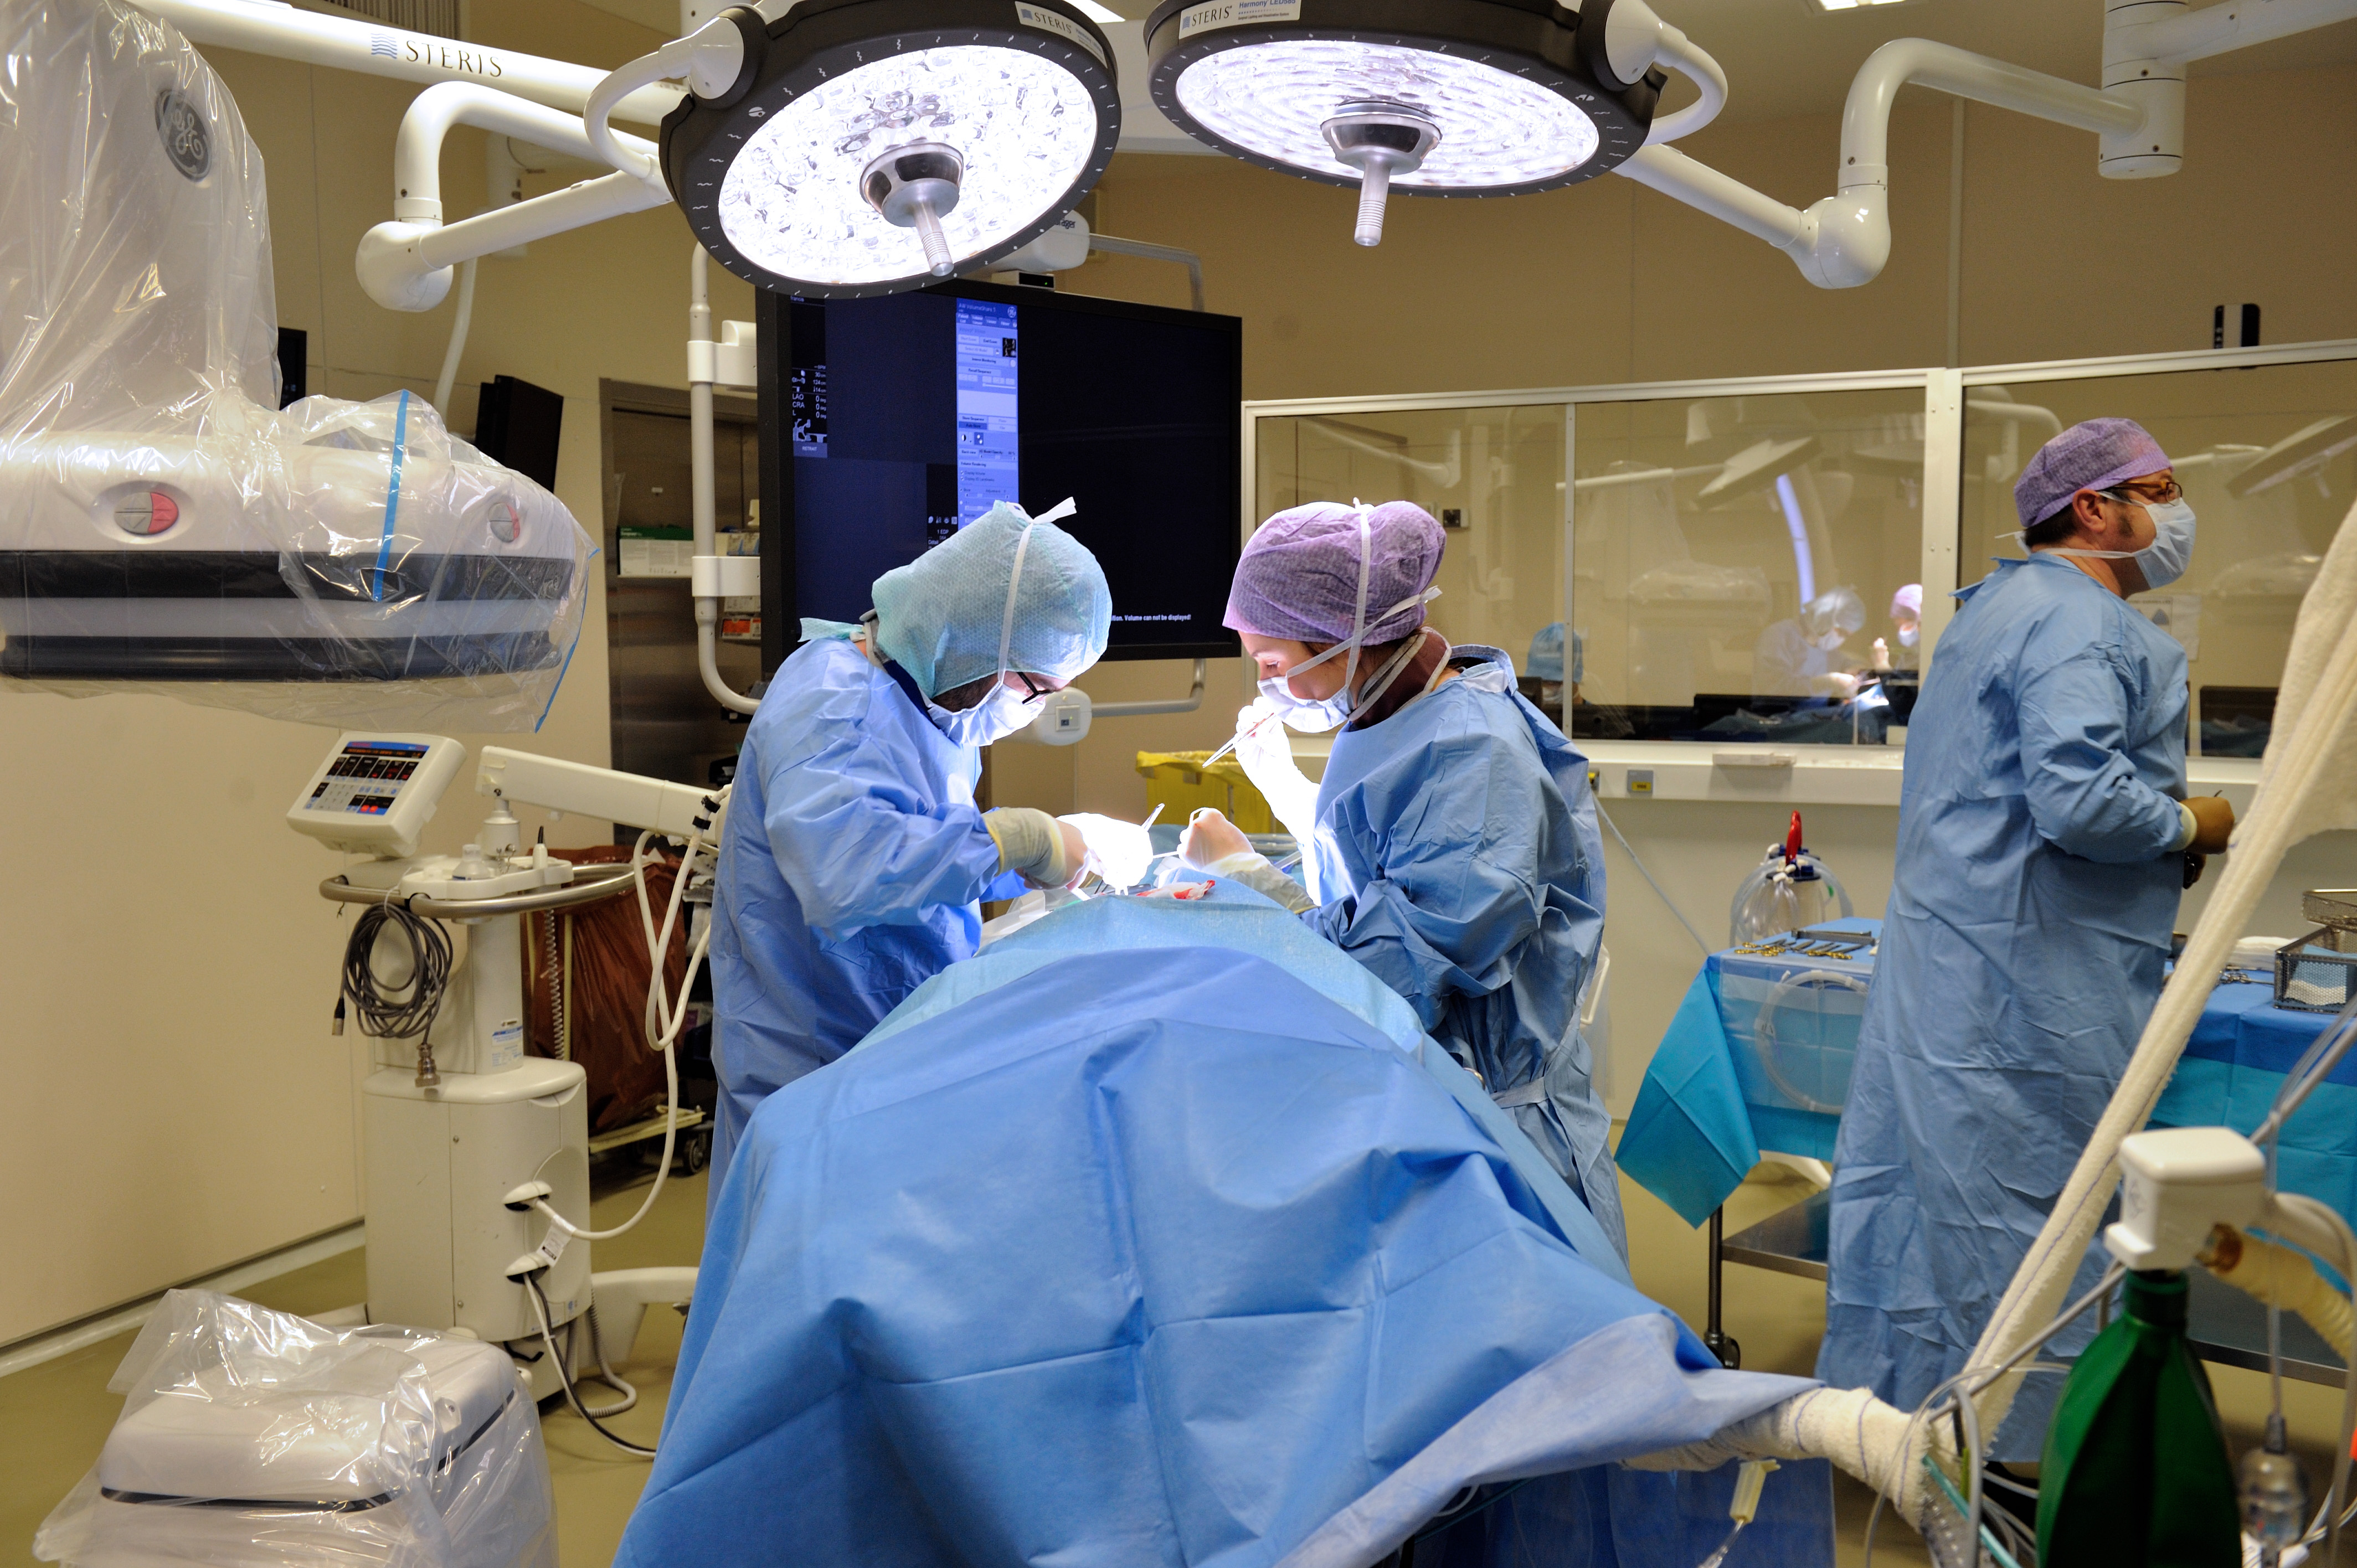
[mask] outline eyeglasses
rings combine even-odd
[[[2150,494],[2128,485],[2116,486],[2100,493],[2126,504],[2166,504],[2181,499],[2183,492],[2178,482],[2172,478],[2161,482]]]
[[[1036,682],[1028,672],[1018,671],[1009,672],[1021,682],[1026,693],[1023,702],[1027,704],[1041,701],[1048,695],[1052,694],[1054,688],[1047,687]]]

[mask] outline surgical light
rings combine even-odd
[[[1651,67],[1656,22],[1640,0],[1591,0],[1578,15],[1537,0],[1163,0],[1146,24],[1151,91],[1157,108],[1200,142],[1265,168],[1362,190],[1358,242],[1378,242],[1387,190],[1442,197],[1510,196],[1557,188],[1609,170],[1643,146],[1664,78]]]
[[[1060,0],[807,0],[771,23],[745,7],[723,14],[742,38],[742,66],[730,82],[707,73],[662,127],[662,170],[695,235],[722,264],[758,285],[814,297],[886,295],[991,263],[1044,233],[1093,186],[1109,163],[1119,132],[1119,99],[1110,44],[1082,10]]]

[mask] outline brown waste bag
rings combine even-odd
[[[536,1057],[567,1057],[584,1066],[587,1079],[589,1127],[594,1133],[625,1125],[657,1112],[665,1093],[665,1071],[661,1057],[647,1045],[643,1020],[651,968],[638,899],[627,887],[621,894],[576,908],[527,914],[524,950],[528,1047]],[[676,1006],[686,968],[688,910],[683,907],[666,958],[666,986]],[[645,871],[649,898],[659,930],[678,869],[675,856]],[[627,845],[550,851],[577,865],[627,864],[632,852]],[[570,938],[570,997],[562,997],[565,935]]]

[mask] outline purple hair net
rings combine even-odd
[[[1308,643],[1331,644],[1349,639],[1357,612],[1361,549],[1358,508],[1333,502],[1316,502],[1277,512],[1265,521],[1246,543],[1237,566],[1222,624],[1240,631]],[[1366,582],[1366,644],[1397,640],[1422,626],[1426,618],[1421,602],[1379,620],[1393,607],[1430,586],[1442,560],[1444,534],[1440,524],[1424,509],[1404,500],[1373,507],[1367,515],[1370,553]]]
[[[2151,435],[2136,422],[2123,418],[2100,418],[2075,424],[2047,442],[2031,458],[2014,488],[2018,516],[2025,530],[2060,511],[2079,490],[2104,490],[2127,480],[2169,468],[2172,462]]]

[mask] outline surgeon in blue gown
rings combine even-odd
[[[1092,666],[1107,644],[1111,600],[1099,563],[1069,533],[1003,503],[914,562],[876,580],[872,613],[859,625],[805,621],[805,643],[780,667],[748,730],[722,838],[710,952],[716,1016],[715,1062],[720,1082],[710,1191],[716,1195],[748,1117],[769,1093],[838,1058],[926,979],[977,950],[980,899],[1013,897],[1026,886],[1057,886],[1079,875],[1089,847],[1081,827],[1025,808],[981,811],[974,802],[982,747],[1032,721],[1039,698]]]
[[[2184,800],[2188,666],[2183,650],[2124,600],[2177,578],[2190,554],[2194,526],[2160,447],[2132,421],[2106,418],[2067,429],[2033,457],[2015,489],[2029,559],[2005,561],[1971,588],[1937,647],[1909,734],[1894,882],[1835,1154],[1827,1326],[1817,1372],[1835,1386],[1862,1387],[1910,1410],[1962,1369],[2107,1104],[2158,993],[2190,852],[2222,850],[2233,817],[2223,800]],[[2060,1380],[2041,1377],[2024,1388],[1994,1448],[1996,1460],[2035,1459]],[[2054,1352],[2073,1355],[2093,1331],[2090,1322],[2065,1332]],[[2088,1261],[2079,1288],[2091,1288],[2100,1264]]]
[[[1225,617],[1256,666],[1262,698],[1238,716],[1238,756],[1279,817],[1308,847],[1307,889],[1275,870],[1222,815],[1199,812],[1181,848],[1190,864],[1237,878],[1275,898],[1386,983],[1511,1115],[1587,1206],[1625,1257],[1627,1243],[1604,1109],[1577,1015],[1598,959],[1605,911],[1601,843],[1584,758],[1518,690],[1510,655],[1493,647],[1455,646],[1425,621],[1445,537],[1437,521],[1409,502],[1367,508],[1315,502],[1268,518],[1243,551]],[[1291,759],[1284,728],[1337,732],[1322,779],[1313,788]]]

